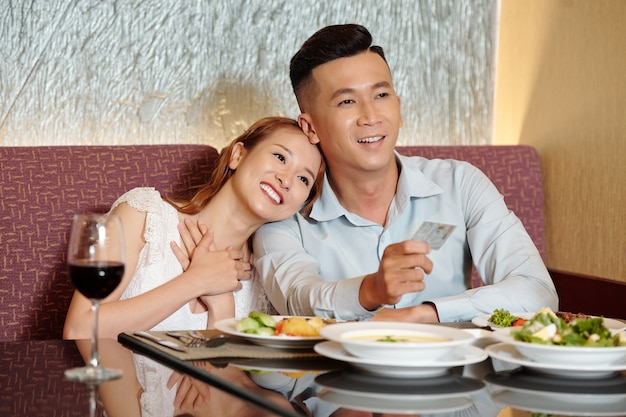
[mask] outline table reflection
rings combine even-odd
[[[126,416],[313,416],[317,417],[460,416],[529,416],[541,413],[556,416],[626,416],[626,375],[618,372],[602,378],[561,378],[490,360],[452,369],[448,374],[425,378],[395,378],[363,373],[344,363],[325,358],[287,359],[240,359],[197,361],[188,364],[202,379],[226,381],[273,404],[276,408],[272,411],[190,377],[171,378],[172,369],[141,354],[132,352],[114,340],[100,340],[101,358],[108,366],[124,370],[123,379],[102,383],[98,389],[97,416]],[[0,416],[58,416],[69,417],[89,415],[89,389],[82,384],[65,380],[62,375],[65,369],[79,365],[88,357],[89,341],[50,341],[0,342],[3,355],[0,364]],[[507,413],[500,413],[507,407],[512,407]]]

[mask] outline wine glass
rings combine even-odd
[[[91,355],[87,366],[65,370],[65,377],[70,380],[94,384],[122,377],[122,371],[109,369],[100,366],[99,361],[97,343],[98,333],[98,313],[101,300],[111,294],[120,283],[124,273],[125,261],[124,237],[120,218],[114,215],[91,213],[74,215],[69,241],[67,259],[70,277],[76,289],[92,302],[92,318]]]

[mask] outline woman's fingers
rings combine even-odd
[[[187,250],[182,249],[176,242],[171,242],[170,245],[171,248],[174,253],[176,258],[181,265],[184,272],[187,270],[190,264],[190,258],[186,251]]]

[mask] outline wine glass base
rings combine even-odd
[[[86,366],[66,370],[64,373],[66,379],[73,381],[96,385],[102,382],[118,379],[122,377],[124,373],[120,370],[100,367]]]

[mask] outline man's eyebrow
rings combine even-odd
[[[292,157],[293,157],[293,153],[290,149],[285,146],[281,144],[277,144],[275,145],[281,148]],[[316,177],[316,173],[315,175],[312,170],[307,167],[305,167],[305,171],[314,179]]]
[[[336,91],[335,91],[331,97],[331,99],[334,99],[344,94],[349,94],[354,92],[356,90],[353,88],[342,88]],[[372,85],[370,89],[375,90],[379,88],[391,88],[391,86],[390,82],[386,81],[381,81]]]

